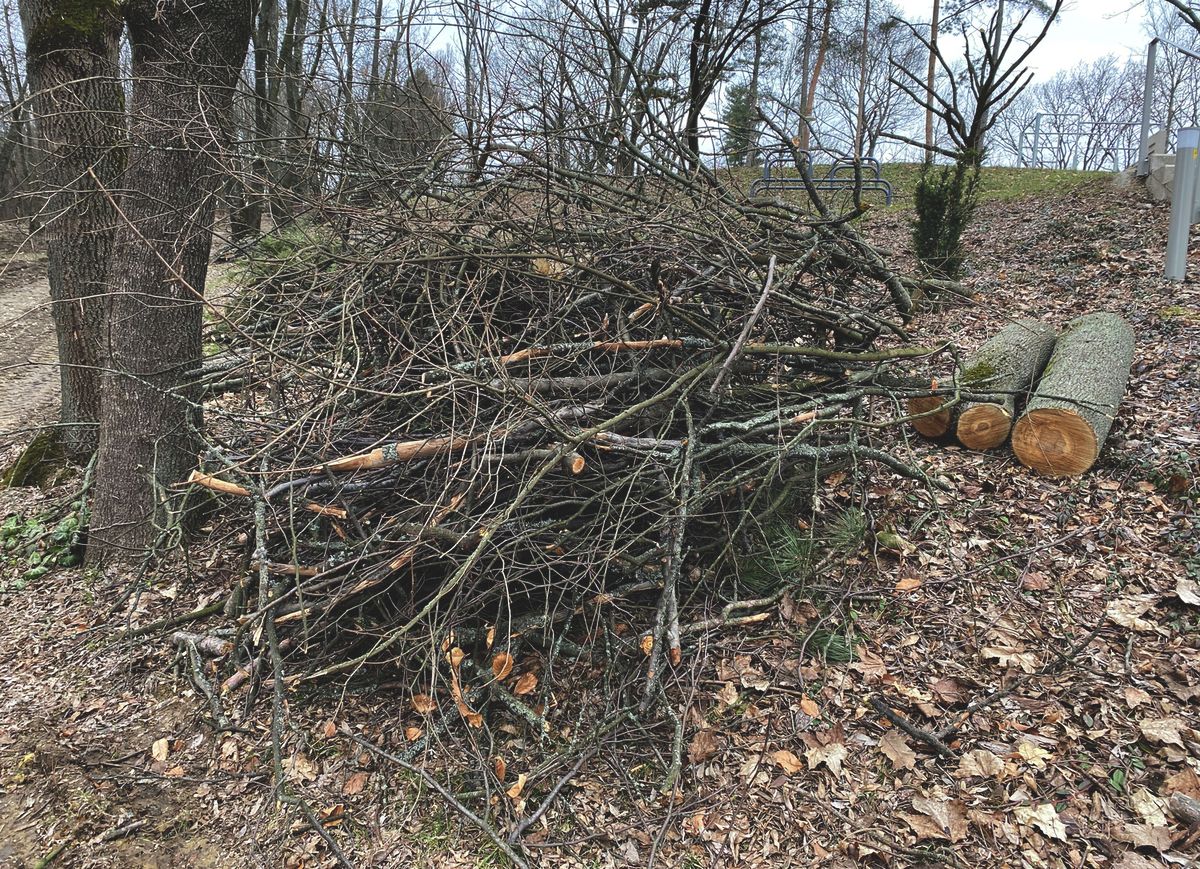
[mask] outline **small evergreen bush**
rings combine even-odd
[[[929,160],[923,166],[914,191],[915,218],[912,228],[914,251],[919,261],[936,277],[953,280],[960,276],[965,258],[961,240],[962,234],[973,218],[978,202],[979,166],[961,157],[955,164],[936,166]]]

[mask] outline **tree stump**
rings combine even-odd
[[[1058,476],[1080,475],[1095,463],[1110,429],[1127,384],[1133,355],[1134,338],[1131,326],[1117,314],[1101,312],[1082,316],[1072,321],[1057,340],[1053,353],[1035,393],[1013,431],[1012,448],[1023,465],[1044,474]]]
[[[956,433],[959,441],[969,449],[984,450],[997,447],[1007,439],[1016,416],[1017,397],[1029,393],[1049,360],[1055,344],[1056,331],[1053,326],[1033,319],[1023,319],[1009,324],[980,348],[964,367],[961,377],[963,387],[974,392],[995,393],[990,399],[963,403],[957,420]]]

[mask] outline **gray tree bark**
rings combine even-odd
[[[926,77],[926,88],[928,93],[933,94],[936,82],[937,47],[938,33],[940,25],[940,0],[933,0],[933,5],[931,17],[929,41],[929,52]],[[932,161],[934,154],[933,149],[934,141],[932,100],[925,108],[925,160]]]
[[[115,4],[80,4],[71,0],[20,0],[20,12],[26,39],[26,58],[41,156],[39,178],[48,199],[39,218],[47,247],[51,306],[59,352],[61,391],[61,443],[72,458],[85,459],[96,449],[101,396],[99,383],[103,359],[104,303],[116,215],[109,192],[117,189],[125,165],[124,98],[116,78],[119,39],[123,26]]]
[[[966,447],[979,450],[995,448],[1007,439],[1015,417],[1017,398],[1028,395],[1048,361],[1054,348],[1056,333],[1055,327],[1037,320],[1025,319],[1009,324],[981,347],[965,365],[962,374],[963,387],[973,392],[995,393],[989,401],[964,402],[957,419],[956,432],[959,441]]]
[[[1059,337],[1036,391],[1013,430],[1013,449],[1021,463],[1041,473],[1058,476],[1082,474],[1094,464],[1105,442],[1127,384],[1133,356],[1134,338],[1131,326],[1116,313],[1100,312],[1075,318]]]
[[[201,361],[202,304],[217,191],[223,176],[218,160],[226,138],[219,125],[230,115],[234,87],[245,57],[255,11],[251,0],[212,0],[202,5],[166,5],[150,0],[129,0],[123,5],[132,51],[131,158],[121,201],[121,223],[115,240],[110,278],[112,297],[108,323],[108,368],[102,379],[102,416],[88,559],[92,562],[142,557],[178,517],[169,512],[171,488],[185,479],[196,462],[201,420],[193,376]]]

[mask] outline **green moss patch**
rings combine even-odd
[[[1189,323],[1200,323],[1200,308],[1189,307],[1185,306],[1168,306],[1159,310],[1159,316],[1165,320],[1182,320]]]
[[[15,487],[39,487],[44,488],[60,480],[67,467],[67,461],[55,431],[46,430],[39,433],[11,466],[0,473],[0,488]]]

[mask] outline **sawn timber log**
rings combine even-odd
[[[1046,475],[1069,476],[1082,474],[1095,463],[1107,437],[1128,381],[1134,346],[1134,336],[1131,326],[1116,313],[1100,312],[1082,316],[1072,321],[1058,338],[1053,353],[1035,393],[1013,430],[1012,445],[1018,459],[1028,467]]]
[[[982,450],[995,448],[1006,441],[1016,417],[1017,398],[1028,395],[1049,360],[1055,344],[1056,330],[1050,325],[1033,319],[1023,319],[1009,324],[983,346],[968,363],[962,374],[962,384],[973,391],[993,394],[988,400],[967,402],[961,406],[956,425],[956,434],[960,443],[971,449]]]
[[[949,400],[945,395],[922,395],[908,399],[909,415],[921,415],[912,421],[913,428],[926,437],[939,438],[953,432],[968,449],[988,449],[1000,445],[1007,438],[1015,416],[1017,396],[1030,392],[1054,347],[1055,331],[1053,327],[1033,319],[1024,319],[1010,324],[989,340],[963,364],[957,382],[961,389],[977,394],[974,400],[957,405],[945,406]]]

